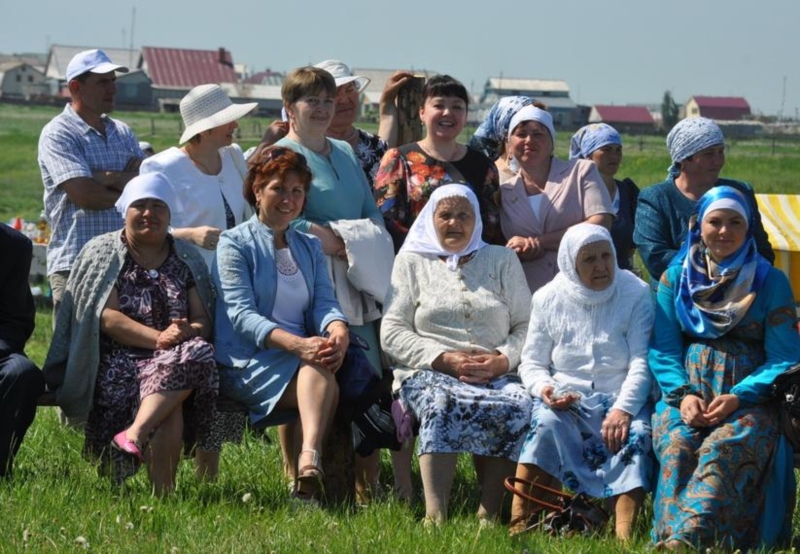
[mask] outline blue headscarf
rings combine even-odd
[[[724,144],[724,138],[721,130],[717,124],[709,119],[701,117],[685,118],[674,126],[667,136],[666,143],[673,163],[668,170],[670,176],[674,178],[680,175],[680,170],[677,164],[696,153],[711,146]]]
[[[509,125],[513,116],[522,108],[535,102],[532,98],[525,96],[508,96],[502,98],[491,107],[484,120],[476,130],[469,142],[468,146],[483,153],[493,161],[499,157],[499,147],[507,138]]]
[[[746,314],[767,276],[771,266],[768,261],[759,254],[753,234],[755,218],[745,197],[736,189],[726,186],[717,186],[708,191],[698,202],[695,213],[690,220],[687,237],[672,263],[683,265],[676,291],[675,302],[677,317],[686,332],[701,338],[719,338],[738,324]],[[719,209],[733,209],[744,217],[748,226],[744,242],[736,252],[723,260],[715,261],[710,258],[701,237],[702,222],[708,214]]]
[[[587,125],[581,128],[571,137],[569,157],[571,159],[578,158],[585,159],[590,157],[593,152],[604,146],[611,144],[622,145],[621,137],[617,130],[605,123],[596,123]]]

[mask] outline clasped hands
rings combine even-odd
[[[541,257],[544,253],[544,249],[538,237],[533,237],[515,236],[508,240],[506,247],[511,249],[523,260],[532,260]]]
[[[345,324],[330,324],[326,331],[327,337],[297,337],[291,350],[295,354],[303,361],[310,364],[321,366],[333,373],[337,372],[342,366],[349,344],[349,332]]]
[[[432,364],[433,369],[456,377],[462,382],[473,384],[484,384],[508,372],[509,367],[507,357],[500,353],[481,350],[468,350],[464,351],[451,351],[440,354]]]
[[[680,412],[682,421],[691,427],[699,428],[718,425],[739,408],[740,404],[738,396],[731,394],[723,394],[716,397],[708,404],[701,398],[695,395],[689,394],[684,397],[680,405]]]
[[[186,318],[180,318],[178,319],[172,319],[170,325],[160,333],[156,341],[156,349],[161,350],[168,349],[173,347],[200,334],[200,330],[190,324]]]

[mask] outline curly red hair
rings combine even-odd
[[[252,206],[256,205],[255,189],[262,190],[273,178],[285,179],[288,173],[294,172],[303,184],[306,195],[308,194],[313,176],[310,170],[305,156],[286,147],[280,146],[269,146],[257,150],[248,161],[249,171],[244,183],[244,197]]]

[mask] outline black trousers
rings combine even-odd
[[[14,353],[0,358],[0,477],[10,474],[14,455],[16,454],[27,430],[33,421],[36,413],[38,396],[44,391],[44,380],[41,372],[32,361],[22,354]]]

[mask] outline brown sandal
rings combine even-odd
[[[311,500],[324,492],[324,488],[323,483],[324,473],[321,467],[321,457],[318,451],[314,449],[302,449],[301,455],[306,452],[313,453],[312,462],[299,468],[295,485],[295,494],[297,498]]]

